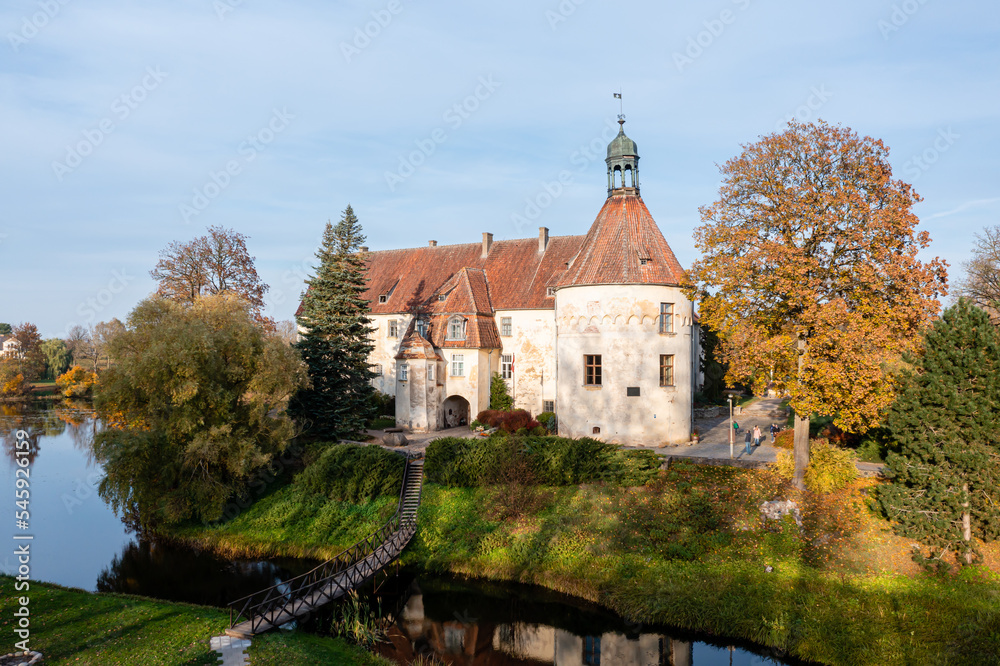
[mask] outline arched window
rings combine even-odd
[[[448,340],[465,340],[466,336],[466,321],[464,318],[456,316],[449,319],[447,337]]]

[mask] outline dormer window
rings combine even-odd
[[[466,320],[460,317],[453,317],[449,320],[448,327],[448,331],[447,340],[465,340],[466,336]]]
[[[640,258],[640,263],[641,265],[645,265],[651,261],[651,259],[647,258]]]
[[[386,303],[388,298],[388,295],[379,295],[378,300],[379,303],[382,304]]]
[[[422,319],[417,319],[415,326],[417,334],[422,337],[426,338],[427,330],[427,321]]]
[[[440,302],[444,302],[446,299],[447,295],[445,294],[442,294],[438,295],[438,301]]]
[[[549,286],[546,290],[546,297],[554,297],[555,293],[555,287]]]

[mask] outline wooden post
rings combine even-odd
[[[794,421],[794,430],[793,451],[795,467],[793,485],[800,490],[805,490],[804,476],[809,460],[809,416],[803,417],[796,409]],[[797,375],[801,381],[807,346],[804,332],[799,332],[797,343]]]

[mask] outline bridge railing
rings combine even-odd
[[[350,570],[370,556],[376,555],[372,565],[372,573],[396,558],[415,531],[415,516],[403,517],[411,459],[406,455],[402,485],[396,511],[379,529],[310,571],[229,603],[231,629],[242,621],[250,621],[252,634],[265,622],[273,623],[289,603],[317,593],[324,602],[341,596],[367,576],[352,576]],[[384,545],[393,547],[379,552]],[[326,590],[332,584],[334,589]]]

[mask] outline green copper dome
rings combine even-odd
[[[607,151],[607,157],[612,158],[626,156],[636,156],[638,153],[636,143],[624,134],[623,126],[616,137],[609,143]]]

